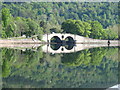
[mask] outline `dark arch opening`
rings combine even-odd
[[[65,37],[66,44],[75,44],[75,40],[71,37],[69,35],[66,39]]]
[[[66,42],[65,48],[68,50],[71,50],[75,45],[75,41],[72,37],[68,36],[70,37],[65,38],[65,42]]]
[[[64,48],[60,49],[63,51],[64,51]]]
[[[62,36],[62,40],[64,38],[63,34]]]
[[[50,43],[56,44],[61,43],[62,43],[61,39],[57,36],[55,36],[51,38]]]
[[[50,45],[53,50],[58,50],[60,47],[62,42],[60,38],[57,36],[53,36],[55,37],[52,37],[50,41]]]

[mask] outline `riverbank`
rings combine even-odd
[[[37,39],[27,38],[23,38],[25,39],[0,39],[0,44],[39,44],[43,43],[43,42]]]
[[[37,48],[43,45],[41,44],[0,44],[0,48],[7,48],[20,50],[25,51],[27,49],[35,50]]]
[[[4,39],[0,38],[0,44],[47,44],[47,42],[41,41],[37,39],[33,38],[25,38],[21,37],[23,38],[19,37],[21,38],[18,37],[16,38],[12,38]],[[108,44],[108,40],[104,40],[94,39],[89,39],[89,40],[82,42],[76,42],[76,44]],[[119,47],[120,43],[119,40],[109,40],[109,43],[112,44],[118,44]],[[50,42],[49,41],[49,43],[50,43]]]

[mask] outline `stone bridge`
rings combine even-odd
[[[59,39],[63,41],[67,38],[69,37],[73,39],[74,40],[76,44],[84,44],[88,43],[86,44],[93,43],[106,43],[107,45],[108,41],[109,40],[105,40],[95,39],[89,38],[77,35],[68,33],[54,33],[50,34],[44,34],[42,38],[42,40],[46,42],[46,43],[50,43],[52,38],[54,37],[58,37]],[[110,40],[111,43],[118,43],[118,41],[116,40]]]
[[[46,34],[42,36],[44,37],[41,39],[47,43],[47,44],[42,47],[42,48],[44,52],[53,53],[69,53],[79,51],[85,49],[97,47],[108,47],[108,42],[108,40],[107,40],[94,39],[81,36],[68,33],[54,33],[50,34]],[[57,37],[62,41],[63,41],[67,38],[69,37],[73,39],[75,43],[75,47],[74,45],[73,48],[69,50],[66,48],[64,47],[66,46],[62,46],[57,50],[53,50],[51,47],[51,43],[50,45],[51,41],[51,40],[53,37]],[[119,46],[118,41],[118,40],[109,40],[109,41],[110,41],[110,45],[109,46]]]

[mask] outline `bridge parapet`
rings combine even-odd
[[[78,44],[85,43],[102,43],[107,44],[108,42],[108,40],[106,40],[94,39],[90,38],[81,36],[68,33],[54,33],[50,34],[44,34],[42,40],[48,43],[50,43],[51,39],[56,36],[61,40],[64,40],[68,37],[74,38],[72,39],[76,42],[74,43],[80,43]],[[118,43],[118,41],[116,40],[110,40],[110,42],[114,43]]]
[[[64,40],[68,37],[72,37],[74,40],[75,35],[71,34],[58,33],[54,33],[50,34],[44,34],[42,40],[45,40],[43,41],[48,42],[49,40],[49,43],[51,39],[56,36],[59,38],[61,39],[59,40]]]
[[[69,37],[74,38],[72,39],[78,42],[84,42],[86,38],[81,36],[68,33],[53,33],[51,34],[44,34],[42,40],[46,42],[50,42],[51,39],[56,36],[61,40],[64,40]]]

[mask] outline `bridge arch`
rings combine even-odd
[[[60,36],[54,36],[50,38],[50,42],[55,43],[61,43],[61,41],[62,43],[61,38],[58,37]]]
[[[42,49],[44,52],[51,53],[65,53],[74,52],[74,48],[73,48],[70,50],[66,49],[64,46],[60,46],[58,49],[54,50],[51,48],[51,45],[47,45],[47,44],[43,46]]]
[[[65,48],[68,50],[72,50],[74,47],[74,45],[65,45]]]
[[[75,35],[71,34],[59,33],[53,33],[51,34],[44,34],[42,38],[42,40],[46,42],[50,42],[52,38],[57,36],[57,38],[58,36],[60,40],[63,41],[67,38],[70,37],[74,39],[75,41]]]
[[[77,35],[68,33],[52,33],[50,34],[44,34],[42,38],[42,40],[46,42],[47,43],[49,43],[52,37],[56,36],[60,38],[61,40],[65,40],[65,38],[69,37],[69,36],[73,38],[75,41],[75,43],[97,43],[95,42],[102,43],[107,43],[108,41],[109,40],[104,40],[94,39],[90,38]]]
[[[70,44],[74,44],[75,42],[74,38],[70,36],[68,36],[63,40],[67,41],[65,42],[69,44],[70,42]]]
[[[56,51],[57,50],[62,46],[59,44],[50,44],[50,47],[51,49]]]

